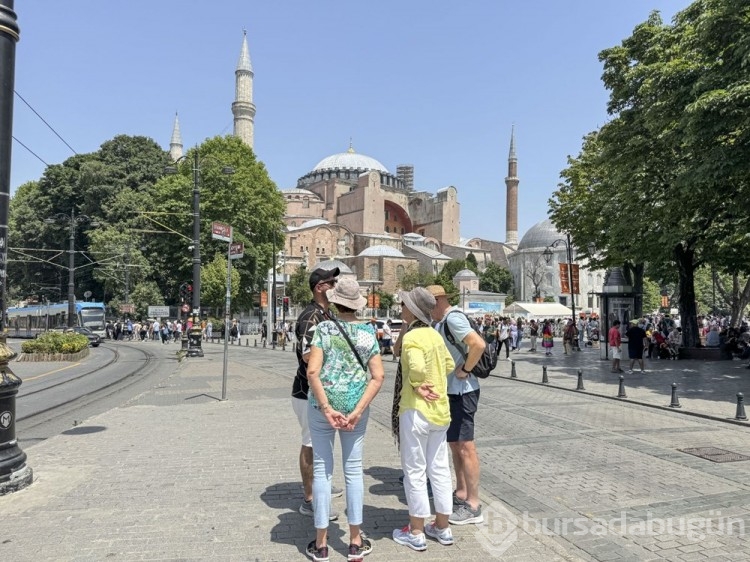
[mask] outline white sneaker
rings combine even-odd
[[[427,549],[427,545],[424,532],[416,535],[412,534],[409,524],[401,529],[394,529],[392,534],[393,540],[399,544],[409,547],[416,551],[423,551]]]
[[[452,545],[454,541],[451,528],[447,527],[443,529],[439,529],[434,521],[426,525],[424,531],[426,535],[431,537],[437,540],[440,544],[445,545]]]
[[[626,372],[629,374],[633,374],[634,371],[631,369],[630,369]]]

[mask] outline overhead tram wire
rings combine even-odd
[[[62,141],[75,155],[79,155],[75,150],[39,113],[14,89],[15,95],[24,102],[41,121]]]
[[[12,136],[13,140],[14,140],[34,156],[46,166],[50,165],[46,162],[38,155],[22,142],[17,138],[14,136]]]

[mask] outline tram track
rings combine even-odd
[[[155,369],[158,363],[155,359],[156,355],[147,349],[132,347],[132,350],[142,355],[144,361],[138,361],[133,368],[124,370],[122,374],[115,379],[105,382],[66,401],[38,409],[18,417],[16,421],[18,433],[27,435],[36,429],[59,420],[73,413],[125,391],[139,383]],[[93,369],[89,369],[84,372],[60,382],[35,390],[23,395],[20,399],[54,389],[80,380],[95,373],[120,362],[122,354],[115,348],[112,360]]]

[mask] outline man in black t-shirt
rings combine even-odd
[[[628,340],[628,352],[630,360],[630,365],[628,373],[632,374],[635,361],[638,360],[641,369],[641,373],[645,373],[643,358],[644,346],[646,343],[646,332],[640,326],[637,320],[633,320],[625,334]]]
[[[307,377],[307,366],[312,340],[317,324],[330,317],[328,300],[326,292],[334,287],[340,272],[338,267],[330,270],[316,269],[311,272],[309,279],[309,285],[313,295],[313,299],[300,314],[297,320],[295,331],[296,341],[295,350],[298,362],[298,368],[293,382],[292,397],[292,405],[300,424],[302,441],[299,462],[304,491],[304,499],[298,511],[304,515],[313,516],[312,497],[313,465],[313,455],[312,444],[308,422],[308,401],[309,385]],[[332,497],[342,496],[343,490],[332,488]],[[337,519],[338,515],[331,509],[330,514],[331,521]]]

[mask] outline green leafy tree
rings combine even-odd
[[[232,225],[235,242],[245,242],[245,257],[236,264],[244,286],[261,286],[265,272],[271,267],[274,241],[276,249],[283,248],[283,216],[285,209],[283,197],[270,178],[264,165],[256,159],[254,152],[237,137],[213,137],[187,153],[184,162],[177,165],[177,174],[164,176],[155,184],[152,196],[154,207],[150,214],[143,214],[155,229],[161,229],[165,235],[150,239],[148,254],[158,265],[155,278],[166,294],[174,294],[182,279],[190,277],[191,256],[186,247],[191,244],[192,228],[192,193],[194,182],[193,170],[194,158],[197,150],[200,173],[201,226],[201,252],[204,259],[210,259],[217,253],[226,255],[226,242],[212,240],[210,225],[214,220]],[[249,294],[245,290],[240,294],[241,304],[249,305]],[[224,172],[227,165],[235,171],[230,176]]]
[[[141,281],[135,285],[130,295],[130,302],[134,304],[136,312],[135,317],[145,321],[148,317],[148,306],[160,306],[165,304],[164,298],[161,294],[160,290],[154,281]]]
[[[312,300],[312,292],[309,287],[309,282],[310,272],[305,266],[299,266],[290,276],[286,286],[286,293],[290,298],[291,303],[295,305],[305,305]]]
[[[479,272],[477,259],[473,252],[470,252],[467,256],[465,261],[466,267],[472,271],[476,274]]]
[[[212,307],[219,317],[223,315],[222,314],[225,309],[227,281],[227,258],[218,253],[214,257],[212,261],[202,266],[201,273],[201,282],[202,286],[201,295],[201,307],[205,306]],[[230,293],[233,305],[231,310],[236,310],[235,299],[240,292],[240,272],[233,266],[238,260],[234,260],[231,274],[231,291]]]
[[[380,290],[376,290],[376,293],[379,297],[379,310],[384,311],[390,311],[395,302],[393,294],[385,292]]]
[[[420,271],[417,267],[409,266],[400,282],[400,288],[404,290],[409,291],[418,286],[425,287],[436,283],[436,279],[434,275]]]
[[[694,281],[696,269],[709,262],[735,273],[748,272],[750,257],[738,244],[748,232],[750,208],[747,204],[750,162],[743,154],[750,145],[749,99],[744,64],[750,16],[748,5],[727,0],[697,1],[675,16],[672,25],[665,25],[655,12],[618,46],[603,50],[599,57],[604,64],[603,82],[610,92],[608,108],[612,120],[584,140],[583,149],[562,174],[563,182],[551,200],[552,218],[558,228],[571,233],[577,248],[585,248],[590,241],[596,244],[598,256],[591,256],[597,266],[625,265],[637,292],[643,292],[642,281],[646,262],[657,279],[675,278],[685,344],[693,347],[698,341]]]
[[[661,305],[661,291],[660,286],[656,283],[646,276],[643,283],[643,310],[647,313],[658,311]]]
[[[513,278],[511,272],[494,262],[487,263],[486,270],[479,275],[480,281],[479,286],[480,290],[509,295],[513,293]]]

